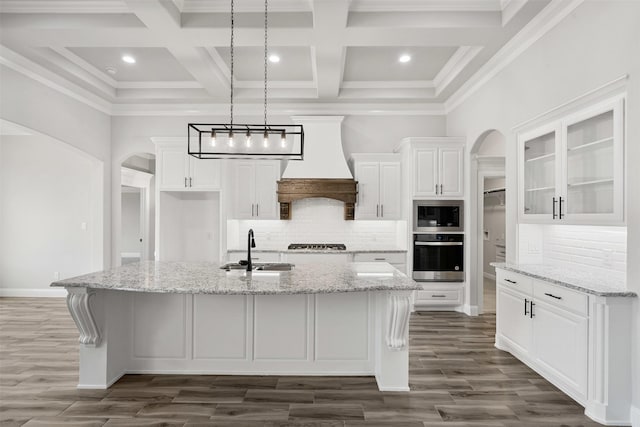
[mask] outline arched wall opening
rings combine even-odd
[[[486,253],[496,254],[498,244],[505,245],[504,203],[506,196],[506,189],[504,184],[505,174],[506,139],[503,133],[495,129],[488,129],[480,134],[474,141],[470,151],[471,162],[470,167],[471,175],[470,196],[470,210],[469,257],[470,261],[469,300],[472,315],[485,313],[485,295],[488,300],[487,308],[491,311],[495,311],[495,282],[490,282],[490,273],[485,274],[485,257]],[[502,232],[498,231],[500,218],[502,218]],[[498,202],[494,210],[493,206],[494,196]],[[485,191],[492,195],[486,198]],[[485,221],[485,213],[489,215]],[[493,187],[488,189],[487,184]],[[488,284],[487,290],[484,283]],[[502,188],[502,192],[496,191]]]
[[[65,290],[49,288],[50,282],[104,269],[103,245],[104,233],[104,165],[102,161],[64,142],[12,122],[0,120],[0,215],[0,296],[66,296]]]

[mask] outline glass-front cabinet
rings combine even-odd
[[[518,135],[520,192],[519,207],[521,222],[542,222],[588,224],[623,224],[624,196],[624,140],[623,129],[624,99],[620,97],[588,108],[547,125]]]

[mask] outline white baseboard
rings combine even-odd
[[[464,304],[461,308],[460,310],[455,310],[466,314],[469,316],[478,316],[479,314],[479,310],[477,305],[472,305]]]
[[[631,425],[633,427],[640,427],[640,407],[631,405],[630,415]]]
[[[0,297],[44,297],[67,297],[67,291],[63,288],[46,288],[42,289],[24,288],[0,288]]]
[[[496,280],[496,275],[491,273],[485,272],[483,273],[483,277],[492,280]]]

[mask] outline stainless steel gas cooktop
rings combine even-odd
[[[293,243],[288,246],[288,250],[346,250],[346,246],[343,244],[337,244],[333,243],[329,244],[325,243]]]

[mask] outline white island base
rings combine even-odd
[[[80,331],[80,368],[78,389],[104,389],[110,386],[126,373],[164,374],[297,375],[356,376],[375,375],[380,391],[408,391],[408,325],[411,291],[380,291],[263,295],[232,295],[137,292],[76,287],[67,287],[69,309]]]

